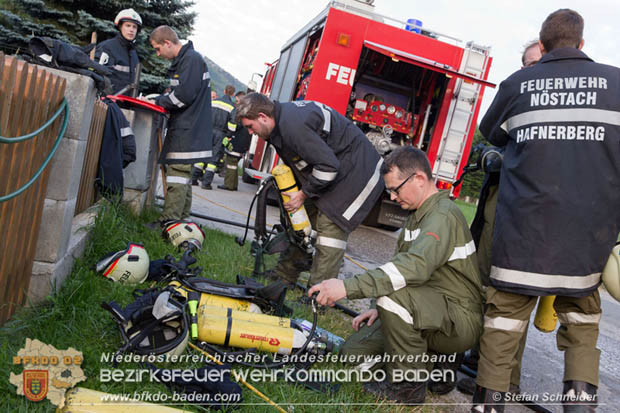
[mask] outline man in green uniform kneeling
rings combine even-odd
[[[368,384],[365,388],[381,397],[408,404],[423,403],[425,399],[428,373],[432,373],[428,387],[430,391],[443,394],[453,389],[459,360],[455,360],[455,355],[473,347],[482,332],[481,313],[482,309],[481,288],[474,243],[465,218],[460,210],[449,198],[448,192],[438,191],[432,179],[430,165],[424,152],[412,147],[401,147],[390,154],[384,161],[381,170],[389,196],[405,210],[411,211],[399,237],[396,253],[390,262],[347,280],[329,279],[311,288],[308,294],[318,293],[317,300],[319,304],[333,306],[335,302],[343,298],[354,299],[368,297],[376,298],[376,309],[368,310],[353,320],[353,328],[358,331],[347,340],[340,352],[349,355],[387,355],[389,360],[385,365],[388,381]],[[365,369],[376,368],[376,362],[363,362],[357,367]],[[433,364],[431,360],[438,357],[445,362]],[[436,372],[443,369],[442,375]]]

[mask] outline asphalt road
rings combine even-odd
[[[522,368],[521,390],[535,398],[548,409],[555,412],[562,411],[561,405],[547,401],[552,397],[562,393],[563,354],[557,350],[554,333],[543,333],[534,328],[532,316]],[[599,412],[617,411],[616,403],[620,400],[620,347],[618,331],[620,331],[620,304],[601,289],[603,313],[598,344],[600,351]],[[362,267],[373,268],[387,262],[395,249],[398,232],[391,232],[379,229],[362,226],[351,234],[348,242],[345,262],[341,271],[341,278],[346,278],[363,271]],[[257,187],[239,181],[239,190],[235,192],[216,189],[208,191],[195,186],[192,211],[209,216],[245,224],[249,207]],[[432,399],[445,404],[446,411],[468,411],[470,398],[461,394],[455,390],[447,395]],[[243,228],[197,219],[197,221],[209,227],[240,236],[243,236]],[[267,220],[268,224],[279,223],[278,212],[276,207],[268,207]],[[520,406],[507,406],[506,412],[528,412],[527,408]],[[213,187],[223,183],[223,179],[216,176]],[[248,234],[248,242],[252,239],[253,234],[251,230]],[[360,307],[364,306],[366,302],[361,302]],[[451,403],[462,404],[457,406]]]

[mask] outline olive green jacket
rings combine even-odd
[[[465,307],[474,310],[479,310],[482,304],[481,293],[482,291],[474,243],[465,218],[459,208],[449,198],[448,191],[441,191],[427,198],[420,208],[410,214],[400,234],[395,255],[390,262],[344,281],[347,298],[379,297],[387,295],[402,288],[413,288],[424,285],[437,289],[441,293],[455,300]]]

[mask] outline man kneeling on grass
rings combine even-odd
[[[482,331],[482,316],[481,283],[478,270],[474,244],[465,218],[460,210],[449,198],[449,192],[438,191],[431,176],[430,165],[424,152],[412,147],[401,147],[387,156],[381,169],[389,197],[410,213],[399,237],[396,253],[391,261],[382,266],[346,280],[330,279],[312,287],[308,294],[318,293],[317,300],[319,304],[333,306],[335,302],[343,298],[376,297],[376,309],[367,310],[353,320],[353,327],[357,332],[348,338],[340,353],[348,355],[377,355],[385,362],[387,381],[365,384],[365,389],[381,397],[408,404],[424,403],[428,380],[430,392],[443,394],[453,390],[461,353],[476,344]],[[366,369],[377,368],[377,362],[364,362],[357,367]]]

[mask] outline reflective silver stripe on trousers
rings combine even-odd
[[[569,313],[557,313],[557,317],[562,325],[566,325],[573,324],[571,325],[586,324],[599,324],[602,314],[603,313],[589,314],[580,313],[574,312]]]
[[[366,185],[357,197],[345,211],[342,216],[349,221],[362,206],[366,200],[370,195],[377,184],[380,178],[380,168],[384,160],[379,159],[374,172],[372,176]]]
[[[397,315],[404,321],[409,324],[413,325],[413,318],[409,311],[394,301],[390,298],[386,296],[378,297],[376,304],[384,309]]]
[[[178,107],[181,108],[185,106],[185,104],[178,99],[175,95],[175,93],[173,90],[168,96],[173,104]]]
[[[118,71],[129,73],[130,71],[130,67],[128,66],[118,65],[114,65],[113,68],[114,69]]]
[[[406,286],[406,281],[404,277],[397,268],[392,262],[389,262],[379,267],[384,273],[388,275],[392,284],[394,291],[396,291]]]
[[[356,369],[360,371],[368,371],[379,362],[381,361],[381,357],[379,356],[369,356],[373,358],[370,360],[365,361],[353,367]]]
[[[188,178],[186,178],[178,176],[167,176],[166,179],[166,183],[169,184],[182,184],[184,185],[190,183],[191,180]]]
[[[324,120],[323,131],[327,134],[329,134],[331,129],[331,114],[328,108],[324,105],[318,102],[312,102],[314,103],[320,108],[323,113]]]
[[[227,169],[236,170],[237,168],[237,166],[235,165],[227,165]]]
[[[496,280],[534,287],[541,288],[586,289],[596,287],[600,281],[601,273],[595,273],[583,276],[553,275],[528,272],[523,271],[506,269],[494,266],[491,269],[490,277]]]
[[[502,317],[497,317],[493,318],[485,316],[484,319],[484,328],[490,328],[502,330],[507,331],[520,332],[524,332],[528,324],[528,320],[519,320]]]
[[[239,157],[239,158],[243,156],[242,154],[238,152],[230,151],[226,150],[225,153],[234,157]]]
[[[201,151],[199,152],[171,152],[166,155],[166,159],[185,159],[202,158],[211,157],[212,155],[212,151]]]
[[[312,176],[320,180],[329,182],[334,180],[339,172],[326,172],[318,170],[314,167],[312,171]]]
[[[133,131],[131,127],[127,127],[125,128],[121,128],[120,130],[122,138],[123,137],[131,135],[133,135]]]
[[[170,85],[173,86],[178,86],[180,83],[178,79],[170,79]]]
[[[319,236],[316,241],[317,245],[319,245],[345,250],[346,248],[347,242],[342,240],[321,236]]]
[[[579,108],[571,109],[563,108],[561,109],[551,109],[532,111],[519,114],[508,119],[500,126],[507,132],[522,126],[535,123],[550,123],[573,122],[594,122],[603,123],[620,126],[620,112],[600,109],[593,109]]]
[[[295,165],[299,171],[300,170],[301,170],[308,166],[307,162],[303,161],[305,160],[301,160],[297,162],[296,161]]]
[[[462,247],[455,247],[454,251],[448,260],[449,261],[451,261],[459,259],[464,259],[473,254],[476,250],[475,244],[473,240]]]

